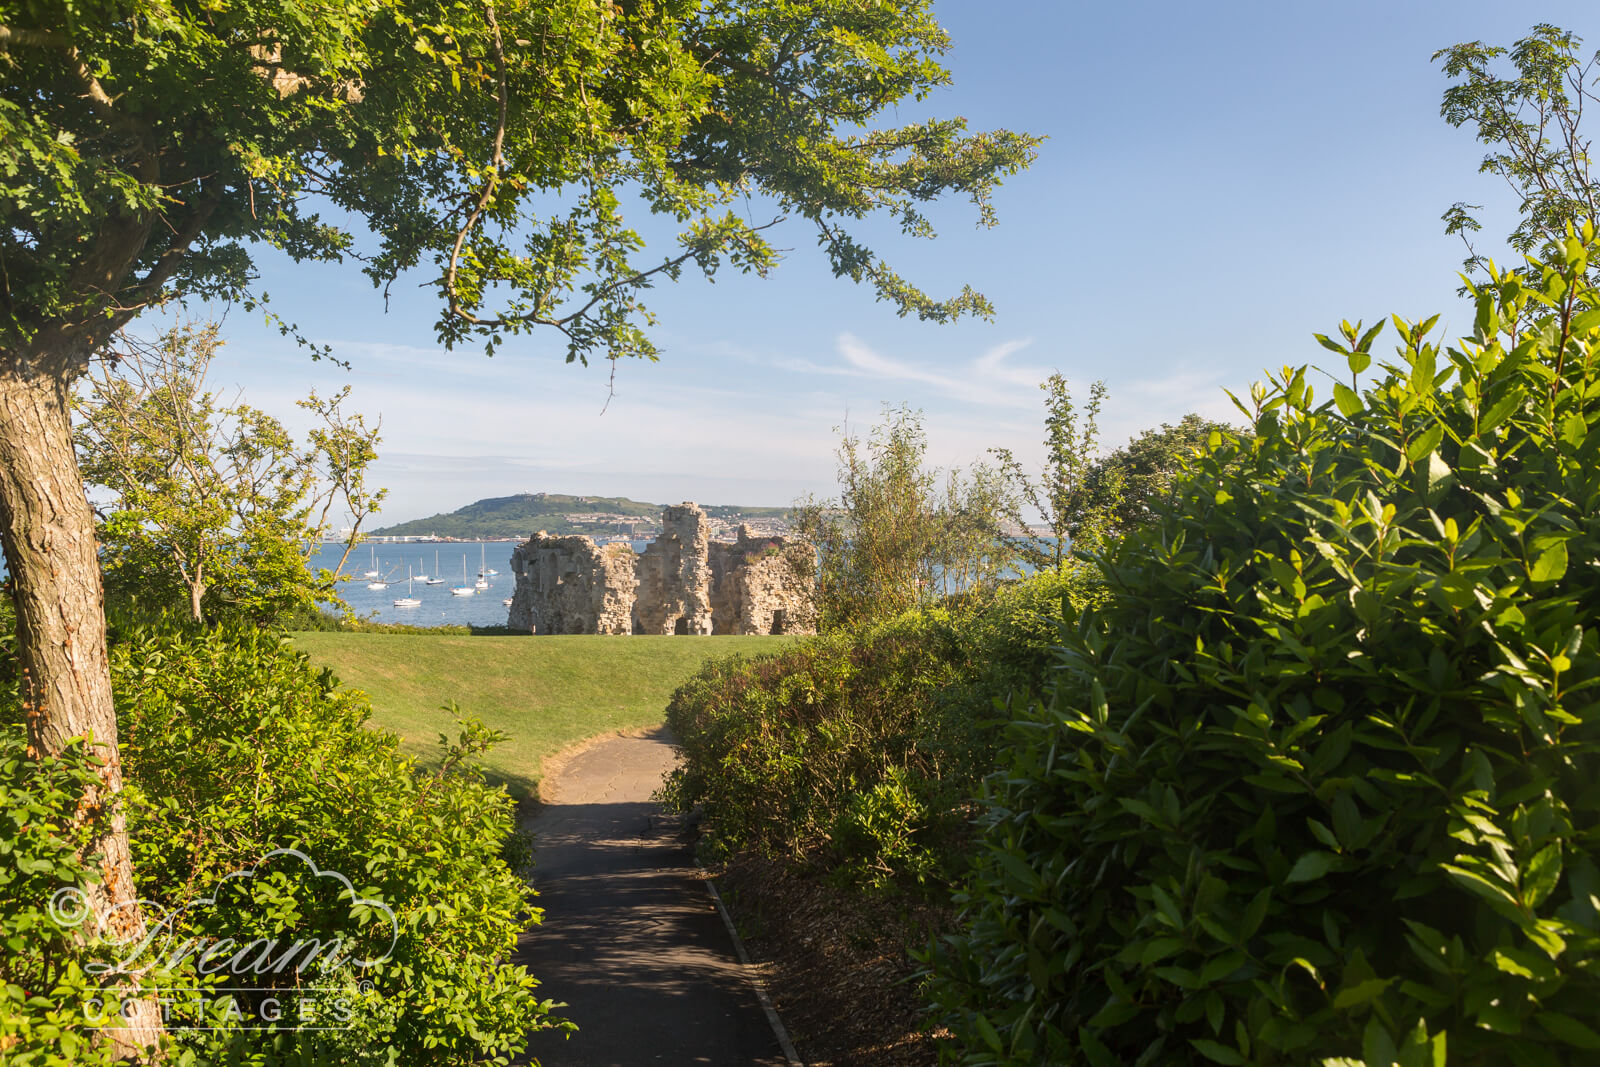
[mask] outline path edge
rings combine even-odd
[[[784,1024],[768,994],[758,972],[713,880],[697,860],[696,865],[706,875],[704,882],[734,946],[737,956],[756,994],[759,1003],[790,1066],[795,1067],[804,1067]]]

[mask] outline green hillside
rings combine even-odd
[[[524,493],[511,496],[480,500],[448,514],[435,515],[374,530],[373,536],[438,536],[470,539],[515,537],[524,538],[541,529],[552,534],[610,534],[622,532],[619,523],[639,519],[645,524],[638,531],[646,537],[657,531],[662,505],[628,499],[539,493]],[[790,510],[786,507],[749,507],[730,505],[701,505],[710,517],[732,521],[783,517]]]

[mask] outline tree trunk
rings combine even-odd
[[[206,587],[197,576],[195,580],[189,583],[190,604],[193,621],[202,625],[204,621],[202,603]]]
[[[105,634],[103,593],[91,511],[78,470],[71,437],[68,374],[56,374],[25,357],[0,360],[0,536],[12,581],[26,727],[30,748],[38,755],[58,755],[69,739],[90,734],[106,764],[98,770],[99,784],[67,819],[95,819],[99,829],[89,851],[97,856],[102,881],[88,890],[100,933],[114,939],[143,935],[144,921],[135,888],[124,813],[117,802],[122,782]],[[158,1007],[152,998],[132,1002],[122,1026],[103,1033],[121,1054],[142,1058],[163,1032]]]

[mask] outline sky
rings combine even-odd
[[[1321,361],[1312,332],[1332,333],[1340,320],[1442,314],[1447,330],[1471,324],[1456,291],[1463,248],[1438,218],[1456,200],[1486,205],[1481,246],[1493,252],[1515,221],[1515,201],[1498,179],[1476,173],[1484,148],[1438,116],[1445,80],[1431,54],[1473,38],[1508,45],[1545,20],[1600,44],[1600,17],[1591,3],[1352,2],[1338,4],[944,1],[935,10],[953,37],[953,85],[899,111],[902,121],[962,114],[975,129],[1003,127],[1047,136],[1034,166],[998,190],[999,227],[979,229],[969,205],[956,201],[935,211],[941,235],[928,243],[869,226],[889,262],[938,297],[970,282],[997,305],[995,319],[940,326],[900,318],[868,290],[833,278],[801,225],[777,237],[794,250],[766,281],[723,272],[713,285],[691,277],[653,292],[659,362],[621,362],[608,404],[608,364],[565,365],[559,336],[516,337],[490,360],[476,347],[447,353],[434,342],[432,296],[401,280],[388,307],[355,265],[297,265],[263,251],[259,284],[276,310],[352,366],[317,363],[250,312],[231,308],[211,381],[296,425],[295,398],[351,384],[353,408],[382,418],[383,441],[372,479],[391,490],[378,525],[454,510],[479,498],[537,491],[770,506],[834,493],[838,429],[866,432],[887,403],[923,410],[931,464],[966,467],[999,445],[1035,466],[1043,453],[1042,378],[1059,370],[1082,398],[1097,379],[1110,391],[1101,427],[1106,448],[1191,411],[1222,420],[1235,413],[1223,390],[1245,391],[1267,368]]]

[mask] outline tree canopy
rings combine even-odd
[[[108,601],[127,611],[159,612],[186,605],[194,622],[214,623],[229,618],[263,626],[292,611],[316,611],[321,603],[348,611],[337,591],[337,581],[365,520],[380,507],[387,490],[367,488],[368,467],[376,460],[379,428],[342,409],[351,387],[324,399],[314,392],[298,404],[318,420],[301,442],[274,417],[235,398],[231,402],[206,385],[209,366],[223,343],[215,323],[187,323],[173,327],[154,343],[123,337],[115,370],[105,362],[76,399],[78,466],[102,506],[97,531]],[[351,519],[342,557],[332,569],[309,567],[310,556],[331,531],[335,507]]]
[[[1487,149],[1479,172],[1499,176],[1519,200],[1519,221],[1507,239],[1513,250],[1524,255],[1565,245],[1568,224],[1600,217],[1600,192],[1592,178],[1591,141],[1581,124],[1585,104],[1600,102],[1593,85],[1600,53],[1585,59],[1580,36],[1543,22],[1508,48],[1473,40],[1442,49],[1433,56],[1452,83],[1444,94],[1440,113],[1454,127],[1470,126]],[[1467,247],[1466,270],[1478,272],[1489,262],[1474,246],[1469,235],[1482,228],[1473,213],[1481,206],[1457,202],[1443,215],[1449,233],[1461,236]]]
[[[268,243],[298,260],[357,259],[376,285],[417,267],[440,296],[439,337],[447,346],[477,336],[492,350],[505,336],[548,325],[565,333],[569,357],[652,355],[643,290],[691,265],[710,275],[722,264],[765,273],[779,257],[768,230],[785,217],[808,223],[837,275],[870,284],[901,313],[937,321],[991,309],[970,287],[947,299],[926,295],[851,232],[853,221],[887,213],[911,236],[933,235],[923,204],[950,192],[970,197],[983,224],[993,223],[990,195],[1000,178],[1030,163],[1038,138],[1007,131],[971,134],[959,117],[879,127],[883,112],[919,100],[951,77],[938,60],[951,43],[924,0],[620,0],[503,0],[461,5],[424,0],[249,0],[235,4],[0,1],[0,345],[7,349],[94,348],[137,312],[174,294],[250,300],[254,243]],[[623,211],[635,203],[680,225],[675,247],[652,255]],[[357,241],[362,222],[375,241]]]

